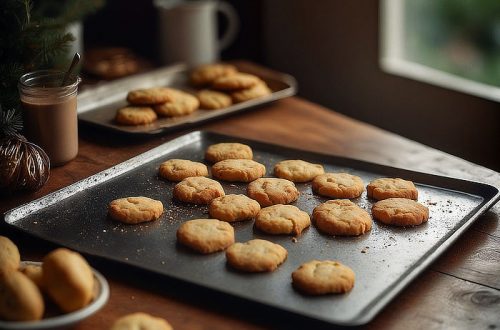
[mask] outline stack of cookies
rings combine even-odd
[[[217,63],[200,66],[194,70],[191,75],[191,84],[197,88],[205,88],[197,94],[202,109],[219,109],[227,107],[234,103],[238,103],[265,96],[270,95],[271,91],[265,82],[255,75],[239,72],[233,65]]]
[[[159,166],[159,176],[175,183],[172,197],[181,202],[208,206],[209,219],[195,219],[183,222],[177,231],[178,242],[199,253],[208,254],[226,250],[226,261],[231,267],[244,272],[272,272],[287,259],[288,253],[285,247],[267,240],[255,239],[244,242],[235,242],[234,228],[230,223],[255,219],[255,227],[262,232],[273,235],[292,235],[294,240],[311,225],[311,216],[293,204],[301,195],[294,183],[310,183],[313,192],[329,199],[315,207],[312,213],[312,221],[317,229],[326,235],[341,236],[360,236],[372,229],[372,218],[369,213],[351,200],[360,197],[365,190],[364,182],[360,177],[347,173],[326,173],[322,165],[300,160],[284,160],[275,164],[273,171],[274,177],[266,177],[266,167],[253,159],[253,151],[250,146],[239,143],[219,143],[208,146],[204,158],[211,166],[209,179],[209,169],[204,163],[183,159],[169,159]],[[417,202],[418,192],[412,182],[397,178],[380,178],[372,181],[367,187],[367,196],[378,201],[372,207],[372,216],[382,223],[399,226],[415,226],[427,221],[429,216],[428,209]],[[353,288],[355,276],[353,270],[336,260],[312,260],[301,265],[292,275],[292,281],[295,288],[301,292],[313,295],[348,292]],[[134,223],[159,219],[163,210],[163,203],[144,197],[130,197],[114,201],[110,204],[109,213],[112,218],[128,223]],[[218,180],[231,183],[236,182],[247,184],[245,194],[226,194],[223,187]]]
[[[96,293],[93,273],[90,267],[83,257],[79,254],[63,248],[56,249],[44,257],[42,265],[21,264],[19,251],[16,245],[6,237],[0,236],[0,319],[11,321],[32,321],[39,320],[43,317],[45,309],[44,295],[54,303],[64,313],[76,311],[88,305],[94,298]]]

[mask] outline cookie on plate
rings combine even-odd
[[[416,226],[428,221],[429,217],[429,209],[425,206],[413,200],[405,198],[388,198],[375,203],[372,208],[372,214],[374,218],[386,224],[398,226]]]
[[[287,234],[300,235],[305,228],[309,227],[311,222],[308,214],[295,206],[289,205],[277,204],[261,209],[255,220],[255,226],[259,229],[270,234]]]
[[[218,63],[208,64],[202,65],[196,68],[192,71],[190,79],[192,84],[196,86],[203,86],[212,84],[217,78],[234,74],[238,71],[233,65]]]
[[[16,271],[11,271],[9,272],[0,272],[0,319],[11,321],[29,321],[40,320],[43,315],[45,307],[43,297],[38,288],[27,276],[20,272]]]
[[[190,203],[199,204],[208,204],[215,198],[226,195],[220,183],[214,180],[208,178],[202,177],[188,177],[177,184],[174,188],[173,194],[175,198],[181,201]]]
[[[94,276],[90,267],[86,261],[80,254],[64,248],[60,248],[53,251],[44,257],[42,267],[42,272],[44,289],[61,310],[68,312],[75,311],[84,307],[90,303],[94,296]]]
[[[137,105],[151,105],[164,103],[172,100],[172,89],[165,87],[156,87],[152,88],[140,89],[130,91],[127,96],[127,100],[130,104]]]
[[[159,218],[163,212],[163,204],[159,201],[147,197],[139,196],[137,197],[127,197],[114,200],[109,204],[108,213],[112,219],[128,224],[135,224],[155,220]]]
[[[360,235],[370,230],[372,226],[372,221],[370,215],[364,210],[349,200],[345,199],[338,200],[330,200],[315,207],[313,211],[313,219],[317,228],[321,231],[330,235],[338,235],[349,236]]]
[[[172,93],[173,96],[171,101],[166,102],[159,104],[153,106],[154,110],[158,115],[166,117],[173,117],[189,115],[199,108],[199,100],[194,96],[188,93],[178,90],[173,90]]]
[[[9,271],[14,271],[19,269],[20,263],[20,254],[18,249],[16,245],[8,238],[4,236],[0,236],[0,273],[4,271],[8,272]]]
[[[168,180],[177,182],[182,180],[188,177],[208,176],[208,169],[206,165],[201,163],[183,159],[169,159],[161,164],[159,168],[159,175],[163,178]]]
[[[323,196],[334,198],[355,198],[360,196],[364,190],[364,184],[361,178],[357,176],[346,173],[326,173],[316,176],[312,182],[312,190],[316,193]]]
[[[200,108],[212,110],[225,108],[230,106],[232,104],[232,100],[230,96],[224,93],[212,90],[203,90],[198,92],[197,96],[200,103]]]
[[[252,149],[247,145],[239,143],[218,143],[209,146],[205,153],[205,159],[213,163],[228,159],[253,159],[253,154]]]
[[[195,219],[184,222],[177,231],[177,238],[180,243],[194,250],[204,254],[207,254],[223,250],[230,246],[234,243],[234,229],[229,223],[215,219]]]
[[[29,279],[35,283],[40,290],[44,289],[43,288],[43,278],[42,269],[41,265],[28,264],[24,264],[20,267],[19,271],[26,275]]]
[[[254,75],[245,73],[238,72],[234,74],[221,77],[214,80],[212,84],[212,87],[218,90],[231,91],[246,89],[250,88],[260,83],[262,83],[261,79]]]
[[[317,176],[324,173],[324,169],[322,165],[318,164],[315,164],[301,160],[285,160],[276,164],[274,168],[274,175],[280,178],[286,179],[295,182],[307,182],[313,180]]]
[[[251,87],[235,91],[231,93],[232,100],[236,103],[244,102],[249,100],[258,98],[266,96],[272,94],[272,92],[268,86],[262,81]]]
[[[303,264],[296,270],[292,274],[292,283],[295,288],[304,293],[312,295],[320,295],[332,293],[344,293],[349,291],[353,288],[355,280],[355,274],[352,269],[344,265],[337,261],[323,260],[325,261],[313,260]]]
[[[250,182],[265,175],[266,169],[264,165],[250,159],[227,159],[218,162],[213,165],[211,169],[214,178],[226,181],[235,182]]]
[[[269,272],[273,271],[286,260],[288,253],[286,249],[279,245],[266,240],[258,239],[254,239],[243,243],[236,243],[230,246],[226,251],[226,258],[229,265],[239,270],[247,272]]]
[[[229,222],[248,220],[254,218],[260,210],[260,204],[256,201],[242,194],[235,195],[234,193],[216,198],[210,203],[209,209],[209,213],[211,217],[224,221]]]
[[[416,200],[418,199],[418,192],[415,186],[412,181],[408,181],[400,178],[379,178],[374,180],[368,184],[367,189],[367,196],[377,200],[381,200],[389,198],[406,198]]]
[[[297,200],[299,196],[299,192],[295,186],[295,184],[289,180],[277,178],[260,178],[248,184],[247,193],[249,197],[256,200],[263,207],[279,204],[288,204]]]
[[[148,314],[139,312],[123,316],[116,320],[113,324],[110,330],[173,330],[173,328],[164,318],[154,317]]]
[[[115,121],[120,124],[133,126],[134,125],[144,125],[149,124],[153,122],[157,119],[157,115],[153,109],[149,107],[140,107],[128,106],[118,110],[115,117]]]

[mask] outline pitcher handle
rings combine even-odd
[[[225,32],[219,40],[218,46],[220,51],[228,47],[234,40],[237,35],[239,28],[240,21],[237,13],[233,6],[226,2],[220,1],[217,5],[217,10],[224,15],[227,19],[228,23],[227,28]]]

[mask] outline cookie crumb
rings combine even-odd
[[[298,241],[296,237],[292,237],[292,239],[291,239],[293,243],[297,243]]]

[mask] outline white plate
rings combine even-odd
[[[96,270],[92,268],[93,274],[98,286],[98,293],[94,300],[88,305],[83,308],[73,312],[53,317],[45,318],[41,320],[37,321],[0,321],[0,329],[11,330],[31,330],[67,328],[79,322],[95,313],[105,305],[109,297],[109,287],[107,282],[103,275],[102,275]],[[27,265],[41,265],[41,262],[22,261],[22,264]]]

